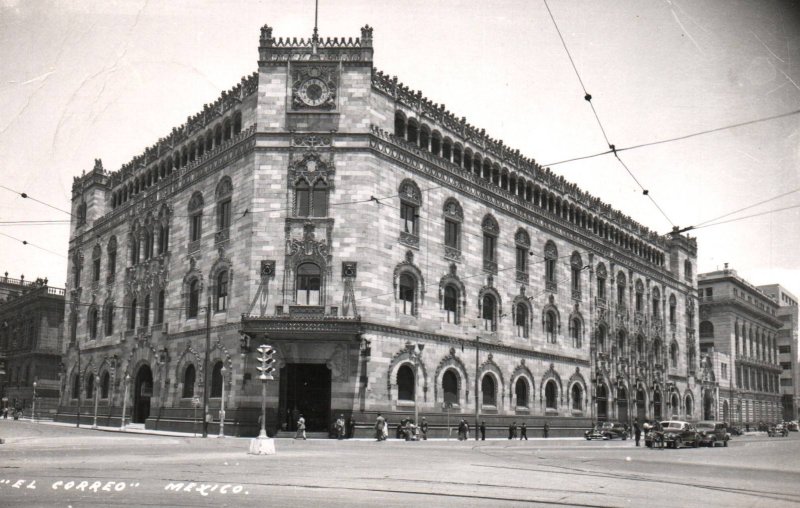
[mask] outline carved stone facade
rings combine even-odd
[[[109,396],[100,407],[109,422],[119,422],[122,406],[150,427],[192,428],[192,397],[201,395],[206,375],[215,411],[224,385],[229,433],[256,433],[260,389],[253,352],[261,342],[276,346],[280,372],[267,387],[270,431],[291,430],[302,411],[310,430],[326,431],[340,413],[359,422],[358,433],[367,434],[378,410],[394,424],[418,411],[430,421],[434,434],[446,435],[448,415],[473,416],[477,402],[490,427],[498,430],[524,418],[532,430],[548,421],[554,434],[577,435],[594,419],[628,419],[618,407],[635,407],[635,391],[643,393],[643,416],[659,416],[654,394],[679,391],[681,415],[694,416],[695,380],[697,349],[694,321],[687,321],[695,302],[694,278],[684,275],[685,264],[696,264],[696,243],[680,234],[660,237],[592,196],[372,68],[372,28],[364,27],[359,39],[276,39],[266,25],[261,31],[258,72],[118,172],[107,174],[100,165],[74,182],[74,207],[85,206],[86,223],[72,224],[69,290],[83,303],[92,284],[79,260],[115,239],[119,276],[98,290],[119,314],[135,313],[134,327],[118,322],[112,333],[90,339],[81,307],[76,307],[76,341],[67,348],[67,379],[101,372],[103,357],[116,372]],[[211,310],[212,361],[207,368],[197,362],[205,351],[206,307]],[[74,418],[83,392],[62,396],[63,419]],[[149,237],[148,224],[168,227],[167,248]],[[675,366],[663,360],[674,342],[679,349]],[[608,348],[596,346],[602,330]],[[611,346],[622,333],[625,347]]]

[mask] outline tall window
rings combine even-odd
[[[320,300],[321,274],[320,269],[316,264],[310,263],[303,263],[297,268],[296,291],[296,303],[299,305],[320,305]]]
[[[444,308],[448,324],[449,323],[458,323],[458,292],[454,286],[450,285],[445,287],[444,294]]]
[[[670,295],[669,304],[669,321],[672,325],[676,323],[676,306],[677,308],[676,300],[674,295]]]
[[[189,285],[189,292],[187,316],[189,318],[197,318],[199,311],[200,283],[197,279],[193,279]]]
[[[399,278],[399,294],[398,294],[401,306],[401,313],[408,315],[414,315],[415,313],[414,303],[415,293],[415,286],[416,286],[414,277],[407,273],[402,273]]]
[[[117,249],[117,244],[116,237],[112,237],[108,245],[108,260],[107,273],[108,271],[107,279],[110,281],[114,280],[115,276],[116,267]]]
[[[153,257],[155,238],[155,233],[151,226],[145,232],[145,250],[144,254],[145,260],[149,260]]]
[[[105,335],[108,336],[112,335],[114,331],[114,305],[110,302],[105,305],[104,309],[104,313]]]
[[[210,397],[217,397],[217,398],[222,396],[222,386],[224,382],[222,372],[223,362],[219,361],[214,366],[212,370],[211,388],[210,393]]]
[[[455,250],[460,250],[460,223],[450,218],[445,218],[445,246]]]
[[[619,354],[624,356],[628,352],[626,336],[624,330],[619,330],[617,338],[617,345],[619,352]]]
[[[88,320],[89,331],[89,335],[90,339],[96,339],[97,335],[98,327],[98,312],[96,307],[92,306],[89,311]]]
[[[401,240],[417,244],[419,231],[418,224],[419,211],[422,203],[421,193],[417,185],[411,180],[406,179],[402,182],[399,189],[400,205],[401,233]]]
[[[452,369],[447,369],[443,375],[442,380],[443,398],[445,403],[459,405],[459,398],[458,377]]]
[[[136,325],[137,301],[135,297],[131,302],[129,310],[128,323],[128,329],[132,330],[135,329]]]
[[[132,234],[131,243],[131,265],[135,265],[138,264],[140,255],[140,242],[138,230]]]
[[[310,188],[308,184],[305,180],[301,180],[295,183],[295,193],[296,215],[300,217],[307,217],[310,213]]]
[[[95,283],[100,280],[101,256],[101,249],[99,245],[96,245],[93,251],[92,279]]]
[[[91,400],[94,396],[94,377],[90,371],[86,377],[86,398]]]
[[[598,299],[605,301],[607,297],[606,296],[606,282],[607,274],[605,266],[603,264],[599,264],[596,270],[597,284],[597,291]]]
[[[652,318],[656,319],[660,318],[660,294],[658,288],[653,288],[652,297]]]
[[[483,236],[483,269],[493,273],[497,273],[497,240],[499,233],[499,226],[497,222],[490,214],[484,217],[482,224]]]
[[[164,319],[165,294],[163,289],[158,292],[157,298],[155,318],[155,323],[159,324],[163,323]]]
[[[327,215],[328,187],[324,181],[320,179],[314,183],[312,199],[312,213],[314,217],[326,217]]]
[[[182,393],[182,398],[191,398],[194,396],[194,392],[196,380],[196,371],[194,365],[190,364],[185,368],[184,375]]]
[[[218,184],[215,193],[215,197],[217,205],[217,231],[225,231],[229,229],[231,222],[231,211],[232,195],[233,189],[231,179],[228,177],[223,177]]]
[[[545,313],[545,331],[547,339],[549,343],[555,344],[557,340],[557,318],[555,313],[551,310]]]
[[[164,254],[168,251],[169,243],[169,228],[167,224],[163,223],[159,225],[159,233],[158,244],[159,242],[158,253],[160,254]]]
[[[689,260],[685,260],[684,265],[684,275],[686,280],[691,280],[692,278],[692,264]]]
[[[107,370],[103,375],[101,379],[101,387],[100,397],[105,400],[109,398],[110,379],[110,375]]]
[[[144,297],[144,303],[142,311],[142,326],[146,327],[149,326],[149,318],[151,302],[150,296],[149,294]]]
[[[482,403],[483,406],[496,406],[496,390],[494,378],[490,375],[484,375],[481,381]]]
[[[203,201],[202,195],[198,192],[193,194],[193,195],[189,203],[188,209],[189,221],[189,236],[192,243],[200,240],[202,236],[202,223]]]
[[[414,371],[407,365],[402,365],[398,370],[397,375],[398,397],[399,400],[410,401],[415,401],[415,392]]]
[[[596,337],[597,351],[600,353],[606,353],[606,346],[607,334],[605,326],[600,325],[598,328]]]
[[[487,294],[483,296],[482,305],[482,319],[485,331],[496,331],[496,321],[497,317],[496,312],[496,302],[494,296]]]
[[[548,381],[545,387],[545,397],[546,409],[554,410],[557,409],[557,389],[555,381],[550,380],[552,381]]]
[[[571,393],[572,403],[572,409],[575,411],[582,411],[583,405],[583,391],[581,387],[577,382],[572,387]]]
[[[582,259],[578,252],[573,252],[570,262],[571,274],[571,286],[573,298],[580,298],[581,294],[581,274],[583,267]]]
[[[626,308],[627,307],[625,299],[625,287],[626,281],[624,275],[620,272],[617,277],[617,305],[622,308]]]
[[[528,308],[524,303],[520,302],[515,306],[515,320],[516,336],[519,338],[528,338],[529,334],[529,327]]]
[[[229,274],[227,270],[222,270],[217,276],[216,283],[215,311],[219,312],[227,310]]]
[[[76,373],[73,377],[71,393],[71,398],[75,399],[79,398],[80,394],[80,376]]]
[[[416,236],[418,235],[418,226],[417,219],[418,211],[417,207],[412,204],[404,202],[401,202],[400,209],[400,214],[404,234],[405,233]]]
[[[573,347],[578,348],[582,348],[582,323],[578,317],[572,319],[571,327],[571,331]]]
[[[555,245],[552,241],[548,241],[545,247],[545,278],[547,289],[555,289],[557,284],[556,277],[556,263],[558,256],[557,249]]]
[[[635,289],[636,293],[635,296],[635,310],[638,314],[644,312],[644,288],[641,280],[637,280],[635,285]]]
[[[528,385],[526,381],[521,377],[515,383],[516,406],[519,408],[527,408],[529,405],[528,389]]]

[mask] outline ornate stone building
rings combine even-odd
[[[35,388],[37,417],[52,417],[58,405],[59,397],[59,376],[61,365],[61,344],[65,294],[63,289],[49,286],[46,278],[27,282],[22,275],[19,279],[9,278],[7,272],[0,279],[0,356],[5,362],[5,376],[0,375],[0,392],[3,407],[23,409],[26,416],[30,416]]]
[[[752,425],[762,422],[774,422],[782,418],[780,383],[781,368],[778,359],[778,332],[783,324],[777,315],[779,305],[774,299],[738,276],[737,272],[726,265],[725,269],[698,275],[698,288],[700,303],[700,320],[699,327],[701,352],[713,358],[715,352],[724,353],[730,362],[726,370],[730,375],[729,389],[716,391],[714,376],[704,376],[703,393],[704,419],[724,419],[739,426]]]
[[[783,410],[783,419],[790,421],[800,418],[800,340],[798,336],[798,328],[800,321],[800,309],[797,297],[779,284],[759,286],[759,289],[777,301],[780,306],[776,314],[783,324],[777,335],[778,358],[781,368],[780,382]]]
[[[491,429],[506,428],[513,420],[536,428],[548,420],[554,433],[576,435],[593,420],[696,415],[695,240],[676,234],[660,236],[387,75],[373,68],[372,28],[364,27],[358,39],[282,39],[265,26],[260,38],[258,71],[116,172],[106,173],[99,160],[92,171],[75,180],[72,197],[75,215],[70,244],[71,336],[61,417],[71,420],[99,382],[101,420],[118,424],[123,404],[133,419],[151,427],[192,428],[192,398],[201,394],[206,371],[212,408],[217,409],[224,390],[228,433],[255,434],[261,396],[253,348],[264,341],[278,349],[279,376],[268,386],[269,428],[291,430],[302,411],[310,430],[327,431],[338,414],[357,420],[365,434],[379,410],[394,424],[418,410],[442,436],[450,419],[473,418],[477,407]],[[204,368],[206,323],[211,334],[210,361]]]

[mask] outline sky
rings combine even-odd
[[[319,30],[322,37],[358,37],[362,25],[374,26],[374,65],[475,126],[540,163],[660,234],[707,221],[762,201],[768,201],[722,220],[800,205],[800,115],[796,114],[668,143],[619,152],[622,159],[652,200],[611,154],[557,165],[562,160],[608,151],[608,146],[548,12],[548,5],[609,140],[620,149],[800,110],[800,1],[683,0],[539,0],[475,1],[319,0]],[[0,185],[69,211],[73,177],[91,169],[96,158],[114,171],[257,69],[259,29],[269,23],[275,36],[309,37],[314,24],[314,0],[279,1],[225,0],[0,0]],[[720,269],[726,263],[754,285],[779,283],[800,297],[800,207],[690,231],[698,240],[698,272]],[[17,221],[68,221],[67,214],[0,188],[0,273],[8,271],[10,277],[49,278],[51,285],[64,287],[69,228],[66,223],[8,224]]]

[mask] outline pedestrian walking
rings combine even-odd
[[[480,425],[480,429],[481,439],[483,441],[485,441],[486,426],[485,421],[482,421]]]
[[[544,438],[548,438],[549,436],[549,432],[550,428],[549,423],[545,422],[544,426],[543,427],[543,436]]]
[[[340,414],[339,418],[335,421],[335,428],[338,440],[343,440],[345,436],[345,421],[343,415]]]
[[[519,439],[522,440],[528,440],[527,435],[527,426],[525,422],[523,422],[521,426],[521,430]]]
[[[427,440],[428,424],[428,423],[425,417],[422,417],[422,420],[420,425],[420,429],[422,436],[422,440]]]
[[[514,431],[515,423],[513,423],[509,425],[508,432],[508,439],[511,440],[513,439],[514,435]]]
[[[355,433],[355,429],[356,423],[353,417],[352,416],[348,419],[347,426],[347,438],[350,439],[354,438]]]
[[[376,441],[382,441],[386,438],[384,437],[385,425],[385,420],[381,413],[378,413],[376,418],[375,431]]]
[[[297,428],[296,432],[295,439],[301,439],[306,440],[306,429],[305,420],[302,414],[300,414],[297,423]]]
[[[640,445],[641,433],[641,428],[638,421],[638,418],[635,418],[633,423],[634,431],[635,442],[635,446],[639,447]]]
[[[465,420],[465,440],[468,440],[469,438],[470,431],[470,427],[469,425]]]
[[[460,419],[462,420],[459,422],[458,431],[458,441],[462,441],[466,439],[466,423],[464,419]]]

